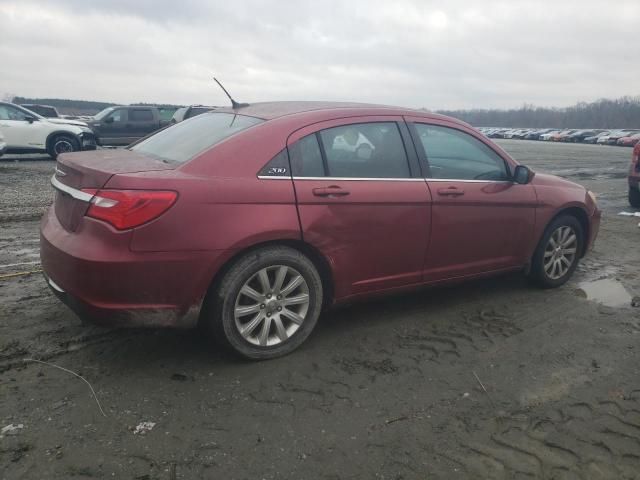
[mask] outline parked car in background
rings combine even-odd
[[[560,130],[552,130],[548,132],[540,135],[539,138],[539,140],[545,141],[549,141],[553,135],[560,133]]]
[[[40,242],[42,268],[52,292],[84,317],[108,325],[188,327],[198,325],[213,332],[215,338],[238,353],[252,359],[269,359],[292,352],[310,335],[324,306],[404,289],[493,275],[501,272],[524,271],[543,287],[559,287],[569,279],[598,234],[600,215],[593,194],[581,186],[551,175],[535,174],[464,122],[419,110],[324,102],[280,102],[214,110],[167,128],[128,148],[60,156],[52,184],[59,194],[42,220]]]
[[[620,138],[617,141],[617,145],[622,146],[634,147],[640,140],[640,133],[635,133],[635,134],[628,136]]]
[[[552,131],[552,129],[535,129],[526,134],[524,138],[524,139],[529,140],[539,140],[540,135],[548,133]]]
[[[632,158],[628,176],[628,184],[629,188],[628,195],[628,199],[629,203],[632,207],[640,209],[640,142],[635,145],[632,155]]]
[[[62,116],[58,112],[56,108],[52,106],[35,104],[21,104],[21,106],[31,111],[36,113],[41,116],[47,118],[59,118]]]
[[[0,133],[4,135],[7,153],[47,153],[55,159],[61,153],[84,150],[91,150],[96,148],[95,136],[91,130],[82,122],[60,119],[48,119],[18,105],[4,102],[0,102]]]
[[[610,130],[607,135],[600,136],[597,140],[596,144],[607,145],[605,144],[611,145],[615,145],[618,139],[631,134],[631,131],[627,130]]]
[[[608,130],[605,130],[592,136],[586,137],[583,139],[583,143],[594,144],[598,143],[598,141],[600,138],[608,136],[608,135],[612,132]]]
[[[549,137],[549,140],[554,142],[558,142],[563,141],[563,139],[567,137],[576,130],[562,130],[562,131],[555,133]]]
[[[640,132],[637,131],[639,130],[621,130],[616,132],[609,135],[607,140],[607,144],[610,145],[617,145],[618,140],[622,138],[630,136]]]
[[[205,113],[214,109],[215,107],[204,106],[200,105],[195,105],[191,106],[178,108],[171,119],[171,123],[178,123],[192,117]]]
[[[602,132],[604,130],[595,130],[579,130],[575,131],[563,139],[563,141],[573,143],[578,143],[583,142],[585,138],[590,137]]]
[[[0,157],[5,153],[7,149],[7,145],[5,140],[4,137],[0,131]]]
[[[161,112],[157,107],[139,106],[117,106],[113,107],[109,107],[96,114],[88,124],[95,135],[99,145],[116,146],[128,145],[151,133],[168,125],[169,121],[162,119]]]

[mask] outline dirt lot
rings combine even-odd
[[[247,479],[319,478],[440,479],[492,478],[609,479],[640,478],[640,310],[631,306],[631,297],[640,292],[639,220],[615,215],[627,209],[625,177],[630,149],[503,140],[502,145],[518,159],[540,171],[556,173],[579,182],[598,192],[605,215],[596,248],[583,262],[573,281],[561,289],[547,292],[530,287],[520,275],[404,295],[341,308],[324,314],[315,332],[302,348],[288,357],[264,363],[245,363],[220,353],[196,333],[168,331],[112,331],[84,325],[51,295],[38,273],[0,281],[0,427],[23,425],[0,437],[0,478]],[[15,162],[0,162],[0,274],[38,269],[37,218],[52,196],[47,184],[53,170],[52,161]],[[43,359],[82,374],[92,385],[107,416],[102,416],[88,386],[73,375],[25,358]],[[134,432],[141,422],[156,423],[145,435]],[[602,295],[608,306],[584,297]]]

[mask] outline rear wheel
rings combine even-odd
[[[258,360],[275,358],[289,353],[303,343],[316,325],[321,310],[323,294],[322,282],[316,268],[310,260],[297,250],[283,246],[263,248],[250,253],[236,261],[219,283],[217,288],[207,300],[203,321],[207,323],[218,341],[246,358]]]
[[[628,200],[630,205],[634,208],[640,208],[640,189],[629,186]]]
[[[558,287],[566,283],[576,269],[584,243],[584,233],[580,222],[574,217],[570,215],[563,215],[550,222],[533,256],[530,276],[537,284],[545,288],[553,288]]]
[[[74,137],[70,135],[61,134],[57,135],[50,140],[47,150],[48,154],[55,160],[57,156],[63,153],[78,151],[80,148],[79,142]]]

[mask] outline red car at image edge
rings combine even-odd
[[[628,180],[629,189],[628,194],[628,200],[630,205],[635,208],[640,209],[640,142],[633,148],[632,159],[629,171]]]
[[[311,333],[323,308],[345,301],[422,286],[461,281],[513,271],[523,271],[542,287],[556,287],[568,281],[581,257],[593,246],[601,219],[594,195],[583,187],[551,175],[535,174],[467,124],[444,116],[402,108],[327,102],[274,102],[212,111],[169,127],[125,149],[64,154],[59,156],[52,182],[57,198],[41,221],[41,260],[46,279],[52,290],[82,318],[105,325],[207,327],[221,343],[247,358],[264,359],[285,355],[300,345]]]

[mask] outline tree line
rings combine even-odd
[[[616,99],[602,99],[592,102],[581,102],[569,107],[560,108],[537,107],[527,104],[517,109],[502,110],[498,109],[448,110],[443,110],[436,112],[460,119],[474,126],[499,127],[546,128],[640,128],[640,96],[632,97],[627,96]]]

